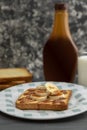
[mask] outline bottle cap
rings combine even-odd
[[[66,10],[67,8],[67,4],[65,3],[56,3],[55,6],[55,10]]]

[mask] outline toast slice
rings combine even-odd
[[[58,110],[60,111],[68,109],[68,105],[70,97],[71,97],[72,91],[70,90],[60,90],[58,89],[57,91],[57,88],[55,93],[51,93],[53,92],[49,90],[49,91],[48,93],[47,88],[43,88],[37,87],[35,88],[30,88],[25,91],[23,91],[25,92],[21,94],[16,101],[16,103],[15,104],[18,109],[25,110],[54,110],[58,111]]]
[[[22,81],[20,80],[25,81],[30,81],[28,82],[32,81],[32,74],[25,68],[1,68],[0,71],[0,83],[4,82],[5,83],[11,81]]]
[[[0,83],[0,90],[2,90],[10,87],[16,85],[26,83],[26,81],[9,81],[11,82]]]

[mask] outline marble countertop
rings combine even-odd
[[[27,68],[33,73],[34,77],[37,81],[41,78],[43,79],[43,71],[42,66],[43,68],[42,55],[43,47],[50,34],[52,30],[53,21],[54,15],[54,5],[52,0],[45,0],[47,1],[41,0],[10,0],[12,1],[6,0],[1,0],[0,3],[0,67],[25,67]],[[68,2],[69,4],[69,20],[70,28],[73,39],[75,42],[79,50],[83,50],[87,51],[87,1],[83,0],[84,1],[74,0]]]

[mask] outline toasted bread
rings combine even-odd
[[[32,74],[25,68],[1,68],[0,71],[0,83],[4,82],[15,81],[15,80],[18,81],[22,81],[20,80],[25,81],[23,80],[28,81],[30,81],[28,82],[32,81]]]
[[[55,95],[50,94],[52,93],[47,93],[46,89],[45,88],[43,92],[43,89],[37,88],[30,88],[28,89],[21,94],[16,101],[15,105],[16,105],[17,108],[24,110],[61,110],[59,111],[68,109],[68,105],[70,97],[71,97],[72,91],[70,90],[60,90],[58,89],[58,93],[55,93]],[[46,90],[47,96],[45,93]],[[39,90],[39,91],[36,90],[40,89]],[[40,95],[43,94],[43,96]],[[60,94],[59,92],[60,91]]]
[[[2,90],[10,87],[16,85],[26,83],[26,81],[9,81],[11,82],[0,83],[0,90]]]

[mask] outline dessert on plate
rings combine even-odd
[[[72,92],[72,90],[60,90],[55,84],[48,82],[46,84],[39,86],[34,87],[36,88],[30,88],[24,91],[17,99],[15,104],[18,109],[25,110],[61,110],[59,111],[64,110],[68,109],[68,106],[69,102]]]

